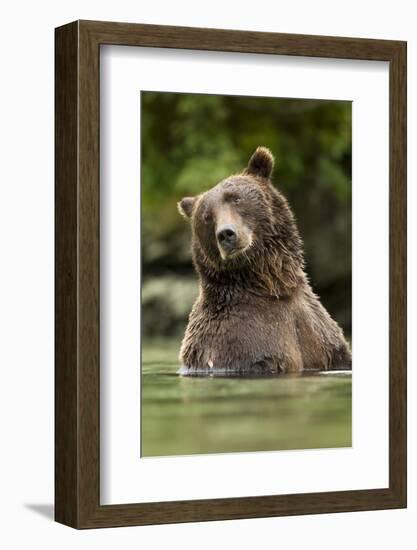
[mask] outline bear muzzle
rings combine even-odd
[[[239,234],[237,227],[233,224],[224,224],[217,229],[216,233],[216,237],[219,251],[222,258],[224,260],[234,257],[247,249],[250,244],[251,239]]]
[[[231,251],[235,249],[238,240],[237,231],[233,224],[228,224],[222,226],[218,229],[216,234],[217,240],[220,246],[226,251]]]

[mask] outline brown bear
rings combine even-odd
[[[271,182],[274,158],[266,147],[258,147],[242,173],[228,177],[211,189],[195,197],[186,197],[178,203],[179,212],[191,221],[193,262],[200,279],[200,293],[192,309],[180,352],[181,368],[179,374],[186,375],[273,375],[311,370],[351,369],[351,353],[341,329],[325,309],[311,288],[304,270],[302,242],[291,210],[284,196],[274,188]]]

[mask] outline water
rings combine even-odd
[[[176,374],[179,367],[177,358],[179,346],[178,342],[165,341],[144,344],[142,351],[142,456],[157,456],[298,449],[341,447],[351,447],[351,373],[323,373],[309,375],[251,379],[200,377],[183,377]]]

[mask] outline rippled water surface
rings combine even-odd
[[[144,345],[142,352],[142,443],[141,456],[154,456],[278,450],[336,447],[351,447],[351,373],[322,373],[309,375],[251,379],[178,376],[178,342],[167,341]]]

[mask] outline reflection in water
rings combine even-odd
[[[262,378],[182,377],[178,375],[177,350],[159,346],[153,349],[145,348],[142,352],[142,456],[154,456],[259,451],[339,447],[351,447],[351,372],[319,373]]]

